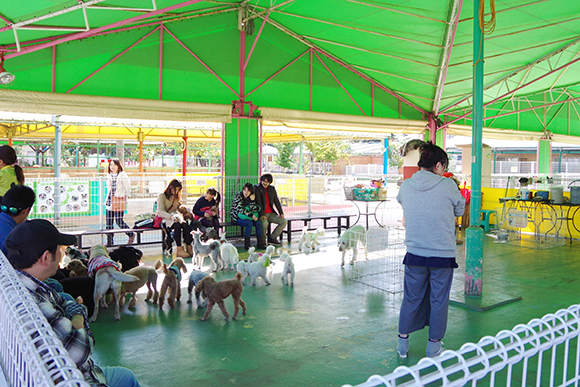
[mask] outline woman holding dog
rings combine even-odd
[[[124,222],[124,215],[126,208],[127,198],[130,193],[130,182],[127,174],[123,169],[123,167],[119,159],[111,159],[108,166],[107,183],[107,187],[108,193],[105,205],[106,209],[106,229],[110,230],[114,228],[114,221],[121,228],[129,229],[130,227]],[[134,232],[127,232],[128,240],[127,244],[132,244],[134,240]],[[107,234],[108,246],[113,246],[113,234]]]
[[[219,222],[219,218],[216,210],[219,205],[221,197],[220,193],[215,188],[211,187],[207,189],[207,190],[205,195],[197,200],[192,210],[195,220],[199,220],[202,226],[207,228],[212,227],[218,231],[220,226]]]
[[[453,275],[453,269],[458,267],[455,257],[456,244],[455,233],[455,218],[464,214],[465,202],[453,180],[443,177],[449,162],[448,157],[444,150],[428,141],[420,147],[419,171],[402,183],[397,199],[403,208],[406,231],[406,240],[407,252],[403,262],[405,266],[404,287],[404,296],[400,311],[398,345],[397,350],[401,358],[407,358],[409,343],[409,334],[429,325],[429,338],[426,349],[427,357],[437,357],[442,351],[441,340],[444,336],[447,324],[449,296]]]
[[[165,230],[166,238],[164,242],[164,250],[171,247],[174,239],[177,245],[176,254],[177,257],[188,258],[192,257],[193,253],[191,229],[189,225],[185,222],[182,223],[176,220],[175,216],[181,204],[181,197],[182,185],[179,180],[173,179],[169,184],[164,192],[159,195],[157,201],[157,215],[162,218],[165,225]],[[171,237],[171,231],[173,231],[173,237]]]
[[[266,249],[261,223],[258,219],[260,208],[256,201],[254,190],[254,186],[250,183],[246,183],[243,187],[242,191],[237,194],[234,199],[230,211],[231,222],[244,227],[244,246],[247,251],[250,247],[250,239],[253,226],[256,230],[257,242],[257,249]]]

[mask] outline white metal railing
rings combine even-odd
[[[511,330],[500,331],[495,337],[489,336],[484,337],[477,343],[465,343],[458,351],[446,350],[438,358],[424,358],[412,367],[400,366],[390,374],[382,376],[374,375],[357,387],[389,386],[463,386],[469,384],[491,386],[499,385],[508,386],[514,385],[529,386],[578,386],[580,379],[580,346],[578,342],[580,327],[580,305],[573,305],[566,309],[562,309],[553,314],[548,314],[540,319],[533,319],[527,324],[519,324]]]
[[[14,386],[22,386],[47,387],[51,386],[66,387],[89,387],[73,361],[32,298],[28,291],[20,281],[16,273],[1,251],[0,253],[0,361],[4,375],[9,385]]]

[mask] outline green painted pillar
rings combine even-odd
[[[260,164],[259,157],[259,147],[258,120],[246,118],[232,118],[232,122],[225,125],[224,163],[223,174],[229,183],[231,179],[239,176],[244,178],[239,188],[236,184],[235,189],[241,188],[247,182],[258,184],[258,173]],[[252,180],[248,181],[247,177],[251,177]]]
[[[473,23],[474,27],[473,62],[473,109],[472,132],[472,150],[471,183],[470,226],[466,231],[466,267],[464,292],[466,297],[476,297],[481,298],[483,287],[483,230],[479,227],[481,214],[482,152],[483,102],[483,77],[484,43],[483,34],[479,21],[479,9],[481,0],[474,0],[474,14]]]
[[[551,165],[552,151],[551,140],[547,139],[540,139],[538,144],[537,163],[537,174],[551,174]]]
[[[437,131],[436,132],[436,144],[445,150],[446,141],[445,136],[445,130],[439,130]]]

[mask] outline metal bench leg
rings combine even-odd
[[[288,235],[287,238],[289,243],[291,242],[292,230],[292,221],[288,221],[287,226],[287,231]]]

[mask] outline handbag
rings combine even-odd
[[[163,223],[163,218],[158,215],[156,215],[153,222],[153,228],[157,228],[160,229],[161,227],[162,221]]]
[[[126,197],[120,197],[112,196],[111,201],[111,205],[112,211],[117,212],[125,211],[126,209]]]

